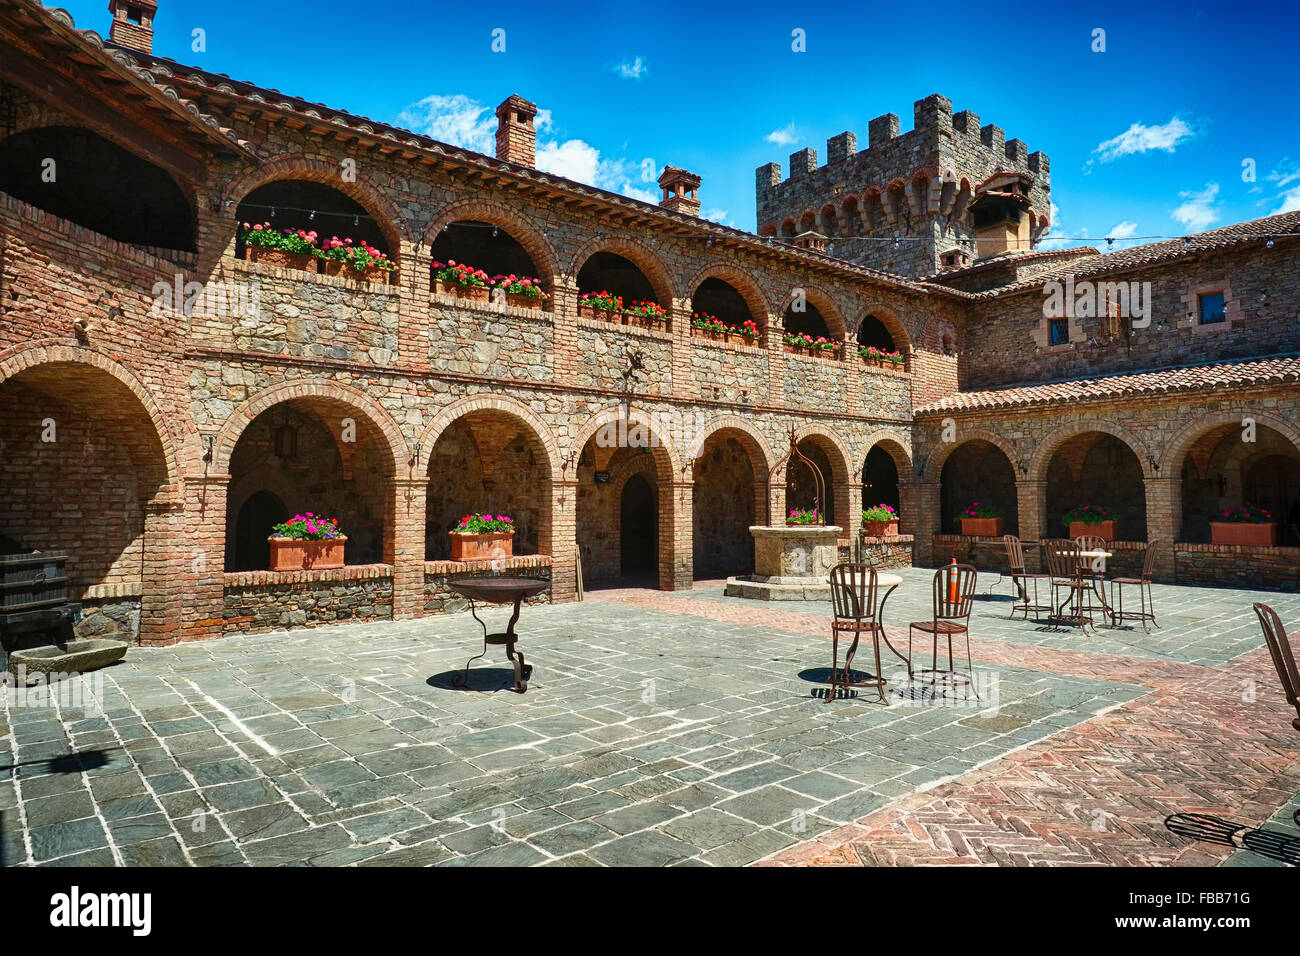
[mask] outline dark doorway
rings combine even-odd
[[[657,579],[657,557],[658,519],[655,491],[651,484],[643,475],[638,474],[631,477],[624,486],[621,497],[620,539],[621,543],[621,572],[624,577]]]
[[[1300,460],[1280,454],[1267,455],[1246,470],[1243,493],[1243,502],[1270,511],[1279,525],[1278,544],[1283,545],[1293,545],[1299,543],[1291,526],[1290,515],[1293,504],[1300,493]]]
[[[267,540],[274,525],[281,523],[290,517],[283,502],[275,494],[262,490],[250,496],[240,508],[236,520],[233,555],[227,555],[227,571],[265,570],[269,568],[269,544]]]
[[[891,455],[877,444],[867,453],[862,476],[862,500],[864,509],[880,504],[888,505],[897,511],[899,507],[899,491],[897,467]]]

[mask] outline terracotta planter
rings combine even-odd
[[[806,347],[792,345],[788,343],[783,343],[783,347],[786,352],[799,355],[810,355],[815,354],[816,350]]]
[[[451,560],[461,562],[506,558],[512,556],[513,531],[479,534],[473,534],[450,532],[451,550]]]
[[[1095,524],[1087,524],[1083,522],[1070,522],[1068,535],[1071,541],[1081,536],[1093,536],[1100,537],[1107,541],[1116,541],[1116,521],[1111,519]]]
[[[364,270],[358,271],[349,264],[338,260],[328,259],[321,259],[317,262],[324,275],[339,276],[359,281],[387,284],[389,275],[394,271],[377,266],[370,266]]]
[[[435,291],[438,293],[472,301],[488,302],[490,295],[490,290],[485,286],[462,285],[458,283],[450,283],[435,279]]]
[[[270,571],[293,571],[344,568],[344,548],[347,538],[343,536],[335,539],[319,540],[305,540],[278,538],[273,537],[268,539],[270,546]]]
[[[283,250],[251,245],[245,247],[245,252],[247,261],[260,263],[277,267],[305,271],[313,271],[315,260],[311,254],[292,254]]]
[[[868,522],[863,524],[862,528],[864,533],[869,536],[876,537],[882,537],[897,536],[898,532],[898,519],[886,522]]]
[[[761,340],[757,337],[732,333],[728,333],[728,341],[741,345],[752,347],[758,347]]]
[[[505,297],[507,304],[513,307],[540,310],[544,301],[543,297],[533,297],[520,294],[506,293]]]
[[[580,304],[578,307],[578,315],[582,317],[602,320],[617,323],[621,321],[621,313],[615,310],[605,309],[599,309],[590,305]]]
[[[980,536],[999,537],[1003,535],[1003,531],[1005,519],[1001,517],[993,518],[970,518],[962,517],[961,522],[962,534],[966,536]]]
[[[712,341],[725,341],[725,333],[724,333],[692,327],[692,336],[703,338]]]
[[[1238,545],[1257,547],[1276,547],[1277,523],[1210,522],[1213,544]]]

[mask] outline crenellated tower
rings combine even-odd
[[[815,149],[805,148],[791,154],[789,177],[783,180],[780,163],[765,164],[755,173],[758,234],[792,241],[815,233],[825,237],[827,253],[862,265],[910,277],[930,275],[1005,252],[1028,252],[1050,224],[1050,169],[1047,154],[1029,151],[1022,139],[1005,140],[1004,130],[991,124],[980,127],[979,117],[967,109],[954,115],[951,101],[938,93],[915,102],[913,130],[901,133],[899,116],[889,113],[869,121],[867,149],[858,151],[856,134],[846,131],[827,140],[827,163],[819,166]]]

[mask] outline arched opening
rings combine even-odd
[[[1085,505],[1099,506],[1114,515],[1117,540],[1145,541],[1147,537],[1145,491],[1142,468],[1138,457],[1124,441],[1108,433],[1091,431],[1071,436],[1060,445],[1050,459],[1046,473],[1046,526],[1043,531],[1045,537],[1067,537],[1069,528],[1063,519],[1067,512]]]
[[[859,348],[866,348],[870,347],[886,353],[892,353],[899,350],[892,335],[883,321],[874,315],[866,315],[858,327],[857,340]]]
[[[832,525],[838,524],[836,501],[844,477],[840,469],[834,466],[831,456],[815,437],[798,441],[798,451],[819,469],[824,485],[822,505],[823,524]],[[817,493],[816,479],[807,466],[792,457],[786,464],[786,511],[814,509]]]
[[[620,500],[620,571],[623,578],[649,581],[657,578],[658,552],[658,509],[656,489],[642,472],[631,476],[623,487]]]
[[[393,517],[392,451],[384,434],[361,412],[334,398],[288,399],[260,413],[243,431],[231,454],[229,468],[231,480],[227,496],[225,569],[230,570],[257,570],[246,566],[261,556],[240,545],[270,536],[271,526],[258,527],[256,523],[266,520],[273,497],[283,504],[283,513],[272,525],[306,512],[337,519],[346,538],[345,561],[349,565],[391,562]],[[240,516],[245,504],[257,495],[263,496],[249,513],[241,529]]]
[[[849,237],[860,236],[863,229],[857,196],[850,196],[844,200],[841,209],[841,215],[844,226],[844,234]]]
[[[1191,543],[1208,543],[1211,539],[1210,524],[1228,508],[1242,505],[1266,509],[1278,522],[1278,545],[1300,545],[1300,529],[1294,527],[1293,510],[1300,506],[1300,451],[1285,436],[1269,426],[1256,424],[1251,441],[1246,441],[1241,424],[1237,421],[1215,426],[1200,435],[1187,451],[1181,467],[1182,522],[1180,540]]]
[[[960,519],[962,512],[977,502],[995,507],[1004,519],[1004,532],[1019,534],[1015,469],[1002,450],[992,443],[981,439],[971,439],[953,450],[944,463],[941,473],[941,533],[955,534],[961,531]]]
[[[728,327],[743,328],[745,322],[752,322],[761,334],[765,324],[761,315],[755,315],[744,297],[731,283],[716,277],[710,277],[703,280],[692,295],[692,309],[696,316],[710,316],[719,320]]]
[[[322,243],[334,237],[359,243],[363,241],[382,252],[390,259],[395,259],[395,251],[375,218],[356,200],[335,188],[309,180],[283,179],[265,184],[249,192],[237,206],[236,257],[244,258],[243,223],[269,223],[275,229],[303,230],[316,233]]]
[[[797,228],[794,218],[788,216],[781,222],[780,233],[781,237],[786,238],[793,238],[796,234]]]
[[[832,335],[827,322],[820,309],[812,301],[795,299],[783,312],[783,328],[787,336],[803,335],[813,339],[823,338],[830,339]],[[802,310],[795,307],[802,304]]]
[[[437,235],[430,248],[433,263],[462,263],[484,271],[489,277],[512,276],[540,281],[545,289],[549,287],[550,277],[542,275],[537,264],[516,237],[505,226],[478,220],[463,220],[447,224]]]
[[[720,431],[710,436],[693,462],[693,573],[697,579],[715,579],[752,572],[754,568],[754,543],[748,528],[764,522],[760,510],[765,501],[764,485],[757,484],[762,461],[756,462],[744,445],[732,432]]]
[[[270,556],[269,529],[290,515],[283,501],[271,492],[263,490],[251,495],[239,508],[235,523],[234,549],[230,570],[235,571],[263,570],[269,567]]]
[[[509,515],[515,530],[512,546],[516,556],[550,552],[551,481],[549,461],[540,439],[526,423],[504,411],[478,410],[458,418],[442,432],[432,450],[427,474],[425,560],[450,560],[450,532],[458,526],[463,516],[476,512]]]
[[[880,504],[888,505],[897,512],[900,507],[899,476],[898,468],[893,457],[879,443],[870,449],[866,456],[862,471],[862,507],[867,508]]]
[[[623,256],[609,251],[599,251],[590,256],[579,270],[578,279],[579,294],[605,292],[622,298],[625,307],[637,301],[656,302],[667,309],[667,303],[658,302],[651,282],[638,266]]]
[[[25,130],[0,141],[0,191],[106,236],[132,244],[187,251],[195,250],[195,216],[182,190],[167,172],[87,129],[65,126],[54,126]]]
[[[828,237],[835,237],[838,233],[838,221],[836,211],[833,205],[827,204],[822,208],[820,218],[821,227],[820,230],[822,234]]]

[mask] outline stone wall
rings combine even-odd
[[[881,570],[913,567],[913,535],[908,535],[880,536],[863,536],[859,537],[860,551],[853,559]]]
[[[393,568],[387,565],[363,565],[334,570],[291,572],[250,572],[225,575],[222,633],[245,633],[311,627],[336,623],[393,619]]]
[[[423,612],[427,614],[452,613],[468,610],[469,601],[450,589],[448,582],[465,576],[512,577],[526,577],[551,581],[551,562],[549,556],[535,555],[490,561],[455,562],[449,561],[430,561],[425,563]],[[551,603],[552,598],[549,589],[527,599],[524,603],[530,605]]]
[[[104,638],[123,641],[138,645],[140,638],[140,621],[141,603],[139,595],[123,594],[119,596],[112,596],[113,590],[130,590],[110,587],[96,590],[107,592],[101,597],[85,597],[79,604],[80,618],[73,623],[73,634],[80,639]]]
[[[1179,543],[1175,545],[1176,583],[1214,587],[1235,587],[1253,590],[1274,590],[1292,593],[1300,591],[1300,548],[1259,548],[1230,545]]]

